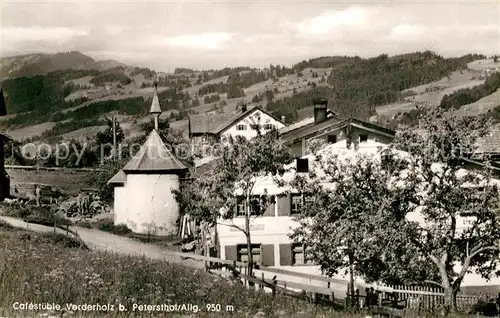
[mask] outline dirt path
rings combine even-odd
[[[203,268],[205,263],[188,259],[184,260],[173,252],[156,245],[148,244],[136,241],[132,239],[93,229],[81,228],[83,227],[70,226],[69,229],[76,232],[90,249],[98,251],[105,251],[125,255],[144,256],[151,259],[160,260],[164,260],[173,263],[179,263],[190,267],[199,268]],[[55,231],[52,227],[35,224],[29,224],[19,219],[0,215],[0,219],[10,224],[15,227],[22,228],[41,233],[47,233]],[[60,233],[66,233],[60,229],[55,230]]]

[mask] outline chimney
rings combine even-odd
[[[314,112],[314,124],[317,124],[322,122],[326,120],[327,118],[327,109],[328,101],[325,99],[315,99],[317,100],[313,100]]]
[[[286,117],[285,116],[281,116],[281,120],[284,124],[285,122]]]
[[[244,103],[241,107],[242,113],[246,112],[247,110],[247,105],[245,104]]]

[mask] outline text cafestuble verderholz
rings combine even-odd
[[[112,304],[78,304],[68,303],[63,306],[55,303],[49,303],[15,302],[13,305],[13,309],[18,310],[40,310],[59,311],[63,310],[72,311],[127,311],[128,309],[124,305],[120,304],[116,305]],[[149,312],[154,311],[163,311],[167,312],[182,311],[198,312],[198,306],[191,304],[167,304],[155,305],[133,304],[132,307],[132,311],[145,311]]]

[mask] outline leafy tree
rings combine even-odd
[[[107,128],[103,131],[102,132],[98,132],[95,136],[95,142],[98,146],[99,145],[113,144],[113,121],[110,117],[106,119],[107,124]],[[115,133],[117,146],[123,141],[125,136],[123,130],[120,125],[118,121],[116,121],[115,126]],[[110,150],[106,148],[106,151],[110,151]]]
[[[380,162],[375,156],[359,154],[350,159],[349,153],[339,155],[335,149],[320,147],[315,147],[313,167],[310,173],[306,175],[299,173],[295,175],[291,182],[279,181],[280,186],[287,185],[302,195],[302,205],[303,215],[296,218],[299,224],[290,237],[306,245],[309,252],[306,257],[320,266],[323,273],[332,276],[343,270],[348,270],[350,279],[349,290],[353,295],[354,287],[354,275],[360,275],[368,282],[379,281],[389,284],[399,284],[419,282],[433,275],[423,258],[415,257],[414,248],[408,248],[407,237],[396,229],[387,230],[387,223],[393,221],[386,215],[403,215],[415,208],[405,190],[391,186],[392,180],[390,169],[382,169]],[[385,243],[386,237],[390,237],[390,242]]]
[[[262,135],[258,129],[258,136],[250,140],[238,135],[236,138],[229,137],[221,146],[220,152],[212,163],[211,172],[197,177],[194,185],[188,186],[193,191],[202,195],[191,196],[199,200],[195,208],[189,207],[197,219],[216,226],[217,222],[237,229],[245,235],[248,248],[248,271],[251,276],[253,269],[253,260],[251,252],[251,237],[250,224],[252,220],[262,214],[270,203],[270,199],[267,193],[255,194],[254,189],[262,179],[274,175],[282,174],[284,170],[283,166],[292,161],[289,149],[280,143],[278,132],[274,130]],[[236,209],[238,203],[243,203],[245,207],[244,225],[235,223]],[[192,200],[190,195],[186,196],[187,189],[183,188],[184,196],[177,196],[182,207],[193,203],[185,201]]]
[[[443,111],[438,109],[421,108],[419,118],[419,130],[405,128],[398,132],[394,141],[391,152],[386,157],[397,163],[394,167],[395,182],[402,182],[406,184],[408,193],[413,200],[418,202],[420,221],[411,221],[411,217],[401,218],[400,222],[392,222],[386,227],[392,227],[406,234],[412,247],[421,257],[430,260],[439,273],[438,283],[445,291],[445,313],[456,311],[456,297],[466,272],[474,271],[486,278],[499,274],[497,270],[499,264],[500,218],[498,206],[498,187],[491,182],[491,170],[487,164],[480,166],[473,171],[467,170],[463,160],[474,152],[477,138],[486,135],[492,124],[483,117],[470,118],[466,117],[443,116]],[[470,223],[465,229],[458,225],[467,216]],[[394,156],[394,149],[406,151],[406,156]]]

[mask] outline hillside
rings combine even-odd
[[[9,57],[4,57],[0,58],[0,80],[11,78],[26,76],[43,75],[54,71],[70,69],[81,70],[103,70],[119,66],[127,66],[124,64],[113,60],[97,61],[90,57],[79,52],[71,51],[71,52],[48,54],[31,54]]]
[[[500,62],[495,62],[491,59],[482,59],[467,63],[467,69],[453,72],[448,76],[428,84],[415,87],[402,91],[404,98],[399,102],[386,105],[376,108],[376,115],[370,117],[371,121],[387,125],[393,128],[398,124],[402,123],[411,125],[416,123],[416,115],[415,103],[424,103],[433,107],[441,107],[450,114],[461,116],[475,116],[487,114],[496,122],[500,122],[500,94]]]
[[[61,53],[48,56],[30,55],[2,59],[13,65],[12,59],[26,61],[25,65],[44,65],[43,61],[58,59],[50,65],[66,66],[71,57],[79,61],[73,68],[55,71],[29,77],[25,76],[7,79],[2,82],[9,116],[0,118],[0,127],[17,139],[30,138],[54,141],[63,138],[90,137],[105,126],[105,119],[113,114],[120,114],[119,120],[127,138],[137,136],[140,123],[146,120],[153,92],[153,79],[158,78],[160,103],[164,112],[161,118],[170,120],[172,127],[186,133],[188,114],[219,113],[228,113],[237,111],[242,103],[253,105],[261,105],[278,117],[285,116],[285,120],[290,123],[304,117],[304,112],[310,110],[313,98],[320,97],[329,99],[331,108],[339,114],[353,116],[391,126],[412,117],[413,101],[424,101],[439,104],[445,95],[483,84],[486,77],[484,69],[490,69],[495,63],[480,55],[468,55],[456,58],[445,58],[427,51],[393,56],[383,55],[367,59],[343,56],[320,57],[300,62],[292,66],[272,65],[264,69],[253,69],[245,66],[215,70],[193,70],[179,67],[172,73],[156,72],[147,68],[130,67],[114,61],[97,62],[78,52]],[[481,97],[477,102],[493,110],[496,106],[496,94]],[[31,68],[25,67],[10,74],[21,74]],[[459,110],[476,107],[472,104]]]

